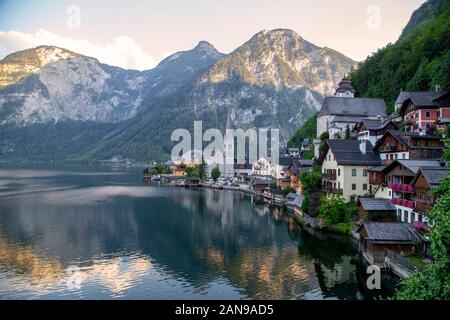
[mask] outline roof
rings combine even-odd
[[[353,93],[355,93],[356,92],[352,85],[350,80],[346,77],[345,76],[339,84],[338,85],[338,89],[337,87],[336,93],[340,92],[344,92],[349,91]]]
[[[341,115],[346,116],[350,115],[361,116],[371,116],[386,115],[386,105],[384,100],[380,99],[358,98],[350,98],[331,96],[329,96],[324,99],[320,113],[320,116],[329,115]]]
[[[260,180],[255,180],[253,181],[253,185],[267,185],[267,186],[271,184],[277,183],[277,180],[273,179],[258,179]]]
[[[313,166],[314,161],[312,160],[299,160],[297,161],[300,166],[305,167],[305,166],[308,167]]]
[[[394,211],[396,210],[395,206],[391,203],[389,199],[375,198],[361,198],[360,201],[361,205],[365,211]]]
[[[428,159],[420,160],[415,160],[412,159],[408,160],[397,160],[392,163],[388,166],[386,167],[386,171],[388,171],[397,164],[399,164],[403,166],[415,174],[417,174],[420,168],[425,167],[431,167],[440,168],[440,161],[438,160],[432,160]]]
[[[367,153],[363,154],[360,149],[360,141],[356,140],[328,140],[326,144],[325,150],[319,159],[319,163],[322,163],[326,154],[330,148],[339,166],[340,165],[369,165],[376,166],[382,164],[379,156],[373,152],[373,146],[368,142],[366,142],[366,152]]]
[[[336,115],[331,122],[331,124],[340,123],[360,123],[364,118],[361,116],[346,116]]]
[[[413,182],[413,184],[415,183],[419,175],[422,174],[430,187],[434,187],[440,184],[441,181],[448,177],[450,172],[450,168],[436,167],[424,167],[419,169],[419,171],[416,177]]]
[[[436,121],[439,123],[450,123],[450,118],[441,118]]]
[[[406,101],[411,100],[416,106],[431,107],[437,107],[438,105],[434,100],[444,95],[445,93],[444,92],[428,91],[417,91],[415,92],[401,92],[398,98],[397,99],[395,104],[404,104]]]
[[[386,168],[386,166],[375,166],[370,168],[367,170],[370,172],[383,172]]]
[[[441,138],[431,135],[421,135],[420,133],[412,132],[406,132],[395,130],[389,130],[389,131],[385,133],[383,137],[379,139],[374,148],[376,151],[380,145],[382,145],[385,139],[384,139],[387,135],[391,135],[401,144],[409,148],[424,149],[442,149],[445,147],[428,146],[430,147],[424,146],[415,146],[410,144],[410,141],[415,139],[436,140],[441,140]],[[411,139],[405,139],[405,137],[411,137]]]
[[[368,238],[373,241],[385,241],[392,242],[390,241],[401,242],[412,242],[418,240],[417,232],[412,224],[404,223],[389,223],[369,222],[362,225],[366,230]]]
[[[368,130],[379,130],[384,128],[389,124],[393,124],[396,126],[392,121],[393,120],[387,120],[378,119],[380,120],[370,119],[362,119],[362,121],[361,121]]]
[[[278,164],[280,166],[290,166],[291,164],[294,160],[293,158],[287,157],[279,157]]]

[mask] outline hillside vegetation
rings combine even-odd
[[[401,89],[408,91],[421,91],[434,90],[436,85],[440,85],[441,90],[450,90],[450,0],[429,1],[416,11],[407,27],[407,32],[394,44],[390,44],[366,59],[350,77],[359,97],[383,98],[388,106],[388,112],[393,112],[393,104]]]

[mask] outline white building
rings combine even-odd
[[[377,119],[381,116],[386,117],[386,103],[381,99],[355,98],[354,95],[355,91],[348,79],[344,78],[339,84],[334,96],[325,97],[317,121],[317,137],[320,137],[324,132],[328,132],[331,139],[344,136],[348,125],[350,130],[353,130],[356,125],[363,119]]]

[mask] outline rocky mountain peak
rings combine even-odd
[[[76,58],[78,55],[68,50],[52,46],[41,46],[34,48],[25,50],[14,53],[7,56],[0,62],[0,88],[16,83],[25,77],[38,71],[48,64],[61,60],[66,60]]]

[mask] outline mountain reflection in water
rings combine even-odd
[[[132,170],[83,169],[83,170],[66,169],[60,170],[16,170],[6,169],[0,170],[0,299],[114,299],[363,299],[366,295],[358,281],[355,255],[347,241],[320,239],[303,230],[298,229],[282,209],[268,206],[253,206],[248,195],[225,191],[197,191],[143,184],[140,171]],[[78,266],[80,288],[71,288],[66,285],[70,275],[66,269],[72,266]]]

